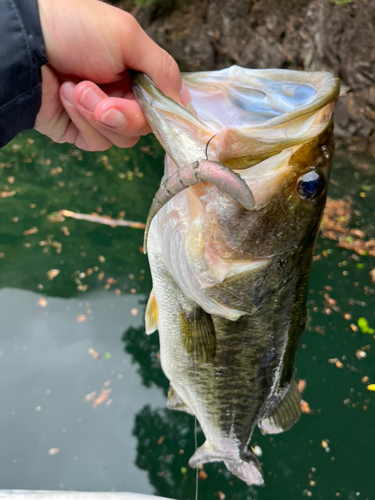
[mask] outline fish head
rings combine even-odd
[[[288,148],[258,164],[244,170],[237,170],[250,188],[256,204],[252,210],[246,211],[226,198],[226,203],[216,203],[217,226],[221,234],[221,240],[226,239],[229,248],[236,248],[236,252],[232,254],[232,258],[238,259],[240,252],[243,258],[271,258],[291,251],[302,252],[314,244],[325,205],[334,147],[332,115],[323,116],[325,127],[316,137],[310,138],[300,144]],[[229,216],[232,222],[228,230],[224,222]]]
[[[206,160],[219,163],[237,174],[245,181],[253,196],[254,206],[248,210],[216,185],[206,182],[188,188],[188,194],[180,198],[179,211],[186,227],[185,250],[201,287],[205,286],[199,276],[210,277],[210,283],[218,283],[241,268],[248,266],[261,270],[264,262],[289,262],[287,270],[296,265],[296,255],[306,254],[306,274],[311,264],[313,248],[325,203],[333,151],[333,118],[334,106],[339,94],[339,81],[327,72],[305,72],[282,70],[251,70],[235,66],[221,71],[183,74],[183,80],[191,95],[191,101],[185,108],[168,98],[144,75],[139,75],[134,79],[133,90],[155,135],[166,151],[165,178],[192,163]],[[179,203],[172,200],[169,204],[174,211]]]

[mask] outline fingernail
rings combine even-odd
[[[186,107],[186,105],[190,102],[191,98],[190,94],[187,88],[184,83],[182,83],[180,93],[180,100],[182,105]]]
[[[97,105],[98,104],[102,101],[102,98],[91,88],[87,88],[83,93],[79,102],[84,107],[90,112],[94,112]]]
[[[123,113],[117,109],[115,108],[111,108],[101,116],[100,122],[105,125],[113,127],[120,127],[125,125],[126,123],[126,119]]]
[[[76,85],[75,84],[71,82],[67,82],[64,86],[63,91],[65,99],[70,103],[73,104],[73,93]]]

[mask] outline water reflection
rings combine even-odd
[[[147,404],[162,406],[165,400],[159,391],[149,391],[142,383],[130,356],[123,353],[120,333],[126,325],[135,330],[141,329],[142,317],[123,313],[135,308],[140,309],[144,297],[131,295],[119,297],[102,293],[88,294],[84,303],[78,299],[47,298],[45,307],[38,304],[41,296],[24,290],[0,289],[0,313],[2,328],[0,344],[0,391],[1,397],[0,420],[1,445],[0,450],[0,488],[53,489],[69,489],[97,491],[116,490],[153,493],[144,472],[134,464],[136,457],[136,440],[131,436],[135,415]],[[112,404],[108,406],[104,402],[94,410],[91,403],[83,404],[86,395],[95,391],[98,395],[103,387],[110,387]],[[96,361],[87,352],[92,347],[102,358]],[[48,453],[51,448],[58,448],[59,452],[53,457]],[[86,314],[86,321],[78,323],[77,318]],[[87,313],[88,306],[92,312],[92,319]]]
[[[160,350],[158,334],[156,333],[149,335],[145,335],[145,329],[144,324],[138,329],[131,327],[123,333],[122,339],[125,344],[124,350],[132,356],[133,362],[137,364],[137,369],[140,376],[145,387],[151,387],[153,384],[162,389],[165,396],[168,394],[169,382],[161,368],[159,350]]]
[[[147,405],[136,416],[133,434],[138,439],[136,464],[140,469],[147,470],[150,483],[154,486],[158,495],[184,500],[194,500],[196,492],[196,470],[188,467],[188,460],[195,450],[194,423],[194,417],[182,413],[164,409],[154,409]],[[205,465],[206,476],[198,479],[198,486],[199,498],[219,497],[219,492],[229,498],[241,500],[256,500],[259,496],[254,488],[248,487],[226,470],[223,463]],[[198,446],[204,442],[203,432],[198,427],[197,432]]]

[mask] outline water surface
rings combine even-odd
[[[143,314],[151,283],[147,259],[142,253],[142,230],[127,228],[115,228],[67,218],[59,222],[58,210],[106,215],[144,222],[163,170],[163,152],[151,137],[129,151],[113,148],[105,153],[86,153],[68,145],[56,145],[35,133],[22,134],[0,152],[0,489],[11,488],[141,492],[184,500],[195,498],[195,472],[186,465],[194,449],[194,418],[164,409],[168,383],[160,368],[157,334],[145,336]],[[319,237],[310,285],[307,328],[302,338],[296,368],[297,376],[308,382],[304,397],[313,411],[284,434],[271,437],[255,432],[252,442],[261,448],[266,487],[250,488],[226,471],[222,463],[204,465],[207,480],[199,480],[199,499],[294,500],[306,497],[321,499],[375,499],[374,459],[375,439],[375,392],[370,392],[361,380],[366,376],[375,384],[375,337],[354,329],[359,317],[365,317],[371,328],[375,328],[375,286],[369,274],[375,266],[375,258],[337,247],[334,241]],[[366,238],[375,237],[375,162],[364,153],[341,148],[336,153],[329,196],[338,199],[349,195],[353,200],[351,226],[366,231]],[[52,269],[60,271],[51,281],[46,274]],[[367,357],[357,359],[356,352],[363,347]],[[337,301],[333,309],[326,300]],[[198,444],[204,439],[198,431]]]

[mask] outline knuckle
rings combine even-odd
[[[122,20],[124,24],[125,30],[125,34],[130,38],[134,37],[135,33],[140,29],[141,29],[139,24],[135,18],[129,13],[125,11],[121,10]]]
[[[163,55],[161,61],[161,73],[163,76],[163,78],[166,83],[168,87],[174,87],[178,82],[180,78],[180,74],[178,66],[176,62],[171,55],[167,52],[163,50]]]

